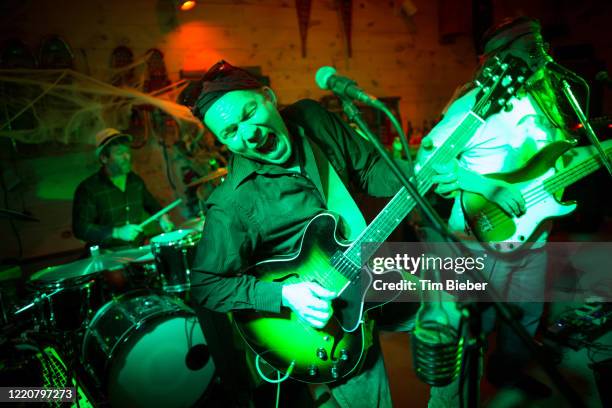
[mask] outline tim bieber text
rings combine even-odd
[[[473,282],[469,280],[463,281],[449,279],[443,282],[434,282],[430,280],[421,280],[417,282],[414,281],[402,280],[398,282],[385,282],[381,280],[373,280],[373,289],[377,291],[416,291],[414,290],[431,291],[441,290],[450,291],[485,291],[488,284],[487,282]]]

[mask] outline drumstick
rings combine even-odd
[[[141,228],[143,228],[150,223],[155,220],[159,218],[171,210],[175,207],[182,203],[182,198],[180,198],[170,204],[138,225]]]

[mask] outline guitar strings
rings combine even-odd
[[[597,162],[594,158],[590,158],[579,164],[570,168],[567,172],[551,177],[552,182],[548,183],[545,181],[540,185],[534,187],[523,194],[525,201],[527,207],[548,198],[550,194],[553,194],[560,189],[581,178],[581,173],[587,172],[587,174],[597,169],[599,166]],[[490,218],[490,222],[508,221],[512,221],[512,218],[508,216],[505,212],[498,207],[496,207],[489,212]]]
[[[417,190],[424,195],[433,185],[430,180],[434,173],[433,166],[434,161],[444,163],[456,156],[454,152],[455,148],[462,148],[473,136],[473,135],[483,123],[480,118],[475,118],[472,114],[467,114],[466,119],[472,119],[471,122],[462,122],[451,135],[436,152],[432,158],[425,163],[417,176]],[[358,237],[355,241],[345,252],[346,256],[353,260],[359,254],[360,248],[355,247],[362,242],[381,242],[386,240],[391,231],[383,236],[379,232],[389,230],[388,228],[374,228],[375,224],[389,225],[393,225],[397,226],[414,207],[414,203],[406,203],[406,201],[412,199],[409,194],[406,188],[403,186],[396,196],[388,205],[389,209],[384,209],[364,232],[363,236]],[[459,135],[455,142],[449,145],[453,135],[459,131]],[[394,202],[396,198],[404,204],[403,206],[394,206]],[[375,234],[376,230],[379,234]]]

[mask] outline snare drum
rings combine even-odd
[[[98,312],[89,326],[84,337],[81,359],[85,368],[105,391],[112,406],[141,407],[192,407],[204,394],[214,375],[214,366],[198,321],[192,310],[175,298],[165,295],[159,295],[148,292],[133,292],[121,296],[104,305]]]
[[[151,239],[151,247],[155,260],[156,267],[162,282],[163,290],[170,293],[188,291],[190,287],[190,268],[195,256],[197,244],[200,238],[200,234],[196,231],[192,229],[181,229],[161,234]]]

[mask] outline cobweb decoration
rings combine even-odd
[[[176,123],[177,139],[181,139],[189,144],[200,139],[205,131],[199,121],[192,116],[188,108],[174,102],[183,88],[187,85],[187,81],[180,81],[149,94],[141,91],[144,82],[143,75],[137,76],[133,83],[117,87],[110,83],[123,73],[145,64],[145,58],[119,70],[113,70],[108,77],[108,82],[71,70],[0,69],[0,94],[2,102],[0,106],[0,137],[8,137],[24,143],[60,142],[65,144],[76,143],[93,144],[96,132],[106,127],[113,127],[124,130],[130,127],[130,123],[135,111],[142,110],[150,112],[157,108],[173,118]]]

